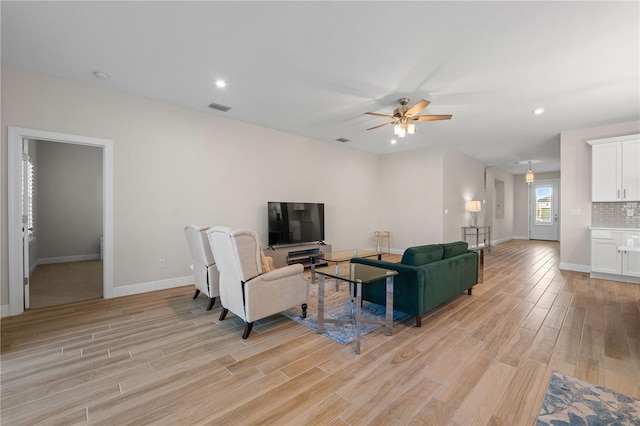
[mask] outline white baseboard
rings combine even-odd
[[[617,281],[635,284],[640,284],[640,278],[620,275],[594,272],[590,273],[591,278],[601,279],[613,281]]]
[[[513,237],[506,237],[499,239],[490,241],[491,246],[492,246],[505,242],[509,241],[515,238]]]
[[[62,263],[83,261],[92,260],[100,260],[100,253],[83,255],[67,256],[57,257],[41,258],[37,259],[34,265],[34,270],[36,265],[49,264]]]
[[[513,236],[512,239],[523,240],[529,240],[529,237],[527,236]]]
[[[188,276],[157,281],[133,284],[130,285],[113,287],[112,292],[112,297],[120,297],[149,292],[190,285],[193,285],[194,279],[192,275]]]
[[[9,316],[9,305],[0,305],[0,318],[4,317]]]
[[[564,262],[560,262],[559,265],[559,269],[580,272],[584,272],[588,273],[592,270],[591,269],[590,265],[577,264],[573,264]]]

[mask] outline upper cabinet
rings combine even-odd
[[[588,141],[592,146],[592,202],[640,201],[640,134],[620,137]]]

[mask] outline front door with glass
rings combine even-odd
[[[530,229],[530,239],[557,241],[559,240],[559,184],[558,180],[549,180],[547,181],[537,181],[530,184],[530,198],[529,207]]]

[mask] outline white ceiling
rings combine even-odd
[[[341,137],[351,140],[342,146],[379,154],[443,144],[511,173],[523,173],[527,167],[514,162],[533,160],[536,172],[560,170],[559,132],[640,119],[640,2],[400,2],[392,1],[318,2],[21,2],[1,1],[1,59],[5,63],[85,83],[118,90],[331,143]],[[423,98],[433,102],[422,114],[454,114],[451,121],[418,123],[418,132],[392,147],[393,127],[365,131],[386,120],[362,114],[368,111],[391,114],[400,97],[410,97],[410,105]],[[225,113],[207,108],[212,102],[233,107]],[[109,80],[97,80],[92,74],[99,70],[111,76]],[[213,83],[223,77],[229,85],[221,90]],[[536,107],[546,108],[541,116],[531,114]]]

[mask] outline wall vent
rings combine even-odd
[[[209,109],[210,108],[221,111],[226,112],[232,108],[229,106],[224,105],[220,104],[212,103],[209,105]]]
[[[341,138],[337,138],[336,141],[340,142],[345,143],[349,141],[350,140],[342,137]]]

